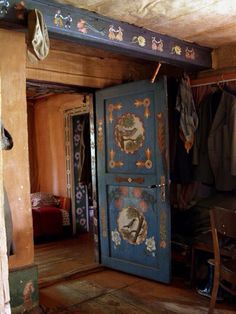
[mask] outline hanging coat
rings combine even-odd
[[[236,97],[226,92],[223,92],[221,99],[212,124],[208,139],[208,149],[210,164],[214,175],[216,188],[222,191],[228,191],[236,189]]]
[[[222,90],[221,92],[208,95],[203,101],[200,106],[199,121],[199,127],[197,131],[194,147],[194,153],[193,164],[196,165],[196,179],[204,183],[213,185],[213,183],[218,191],[231,191],[236,189],[236,97]]]

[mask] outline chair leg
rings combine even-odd
[[[193,285],[195,282],[195,263],[196,265],[195,258],[195,250],[192,246],[191,253],[191,263],[190,278],[190,286],[193,287]]]
[[[212,292],[211,297],[209,309],[208,314],[213,314],[215,306],[217,296],[219,285],[219,269],[215,269],[214,276],[214,280]]]

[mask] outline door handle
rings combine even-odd
[[[161,189],[160,190],[160,198],[162,202],[165,202],[166,198],[166,181],[165,176],[161,176],[160,179],[160,184],[156,184],[148,186],[148,188],[154,189],[155,188]]]
[[[151,189],[164,187],[166,184],[164,183],[160,184],[156,184],[148,186],[148,188],[152,188]]]

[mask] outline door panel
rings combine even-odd
[[[160,281],[169,282],[170,276],[170,224],[169,205],[167,195],[168,184],[167,131],[167,105],[166,82],[164,77],[154,84],[146,81],[131,83],[102,90],[96,94],[97,128],[98,183],[100,236],[101,250],[101,262],[106,266]]]
[[[106,136],[108,144],[108,150],[109,158],[107,161],[107,173],[118,173],[122,171],[122,173],[147,173],[151,174],[155,173],[155,163],[145,163],[148,154],[150,154],[150,160],[155,151],[154,137],[150,138],[147,133],[149,126],[154,124],[155,117],[151,113],[150,103],[154,101],[154,92],[150,92],[146,93],[138,93],[134,95],[126,95],[122,97],[107,99],[105,107],[108,108],[108,117],[106,127]],[[124,155],[127,161],[123,162]],[[128,126],[133,123],[133,128]]]

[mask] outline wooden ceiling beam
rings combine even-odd
[[[212,64],[211,55],[211,49],[194,44],[175,38],[150,31],[146,29],[105,17],[86,10],[81,9],[68,5],[64,5],[54,1],[38,0],[28,0],[24,1],[27,11],[36,8],[42,12],[46,22],[51,39],[52,38],[64,39],[116,52],[117,53],[162,63],[166,63],[180,67],[192,71],[197,71],[211,68]],[[26,27],[26,21],[19,19],[19,10],[16,11],[15,7],[20,1],[5,1],[10,4],[3,11],[0,3],[0,27],[12,27],[17,28],[22,27]]]

